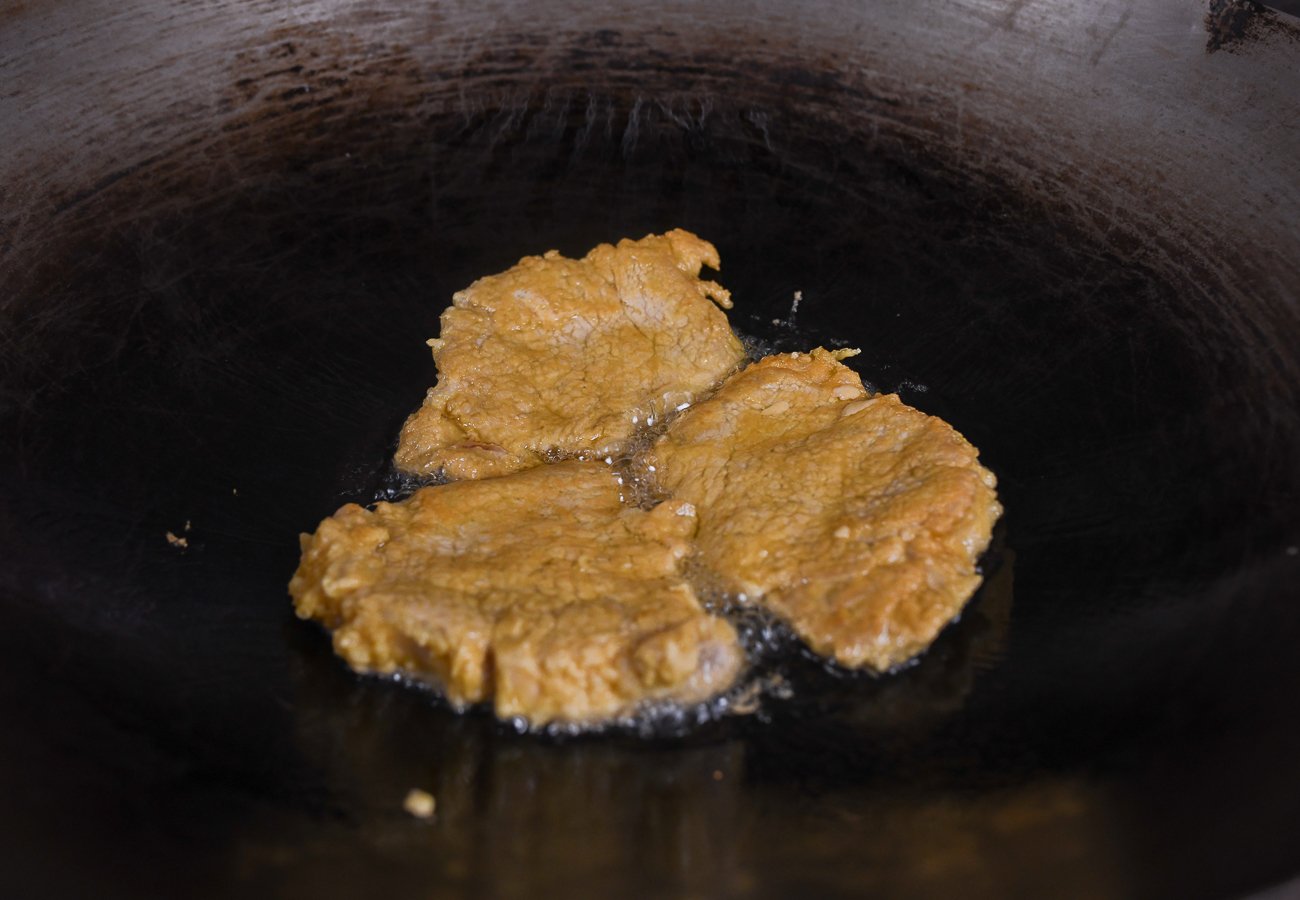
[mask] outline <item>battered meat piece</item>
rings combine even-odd
[[[668,501],[648,512],[623,506],[615,473],[604,464],[570,461],[500,478],[423,488],[403,503],[379,503],[373,512],[348,504],[302,539],[303,559],[289,586],[299,617],[316,619],[334,632],[334,649],[359,671],[400,672],[437,684],[456,705],[493,699],[499,717],[525,716],[535,725],[557,720],[586,724],[626,713],[647,698],[699,701],[730,686],[744,658],[731,624],[704,612],[680,571],[697,523],[688,504]]]
[[[651,460],[660,484],[678,501],[692,502],[700,517],[696,541],[702,562],[747,599],[762,603],[784,618],[815,651],[848,666],[887,670],[918,654],[958,612],[982,580],[974,567],[1002,510],[996,499],[994,475],[977,463],[977,451],[945,422],[906,406],[894,395],[867,396],[858,376],[837,360],[857,352],[820,350],[767,357],[734,376],[716,395],[681,415],[653,448]]]
[[[663,235],[599,245],[582,260],[565,259],[555,251],[523,259],[507,272],[480,279],[453,297],[453,306],[441,315],[441,337],[430,342],[440,375],[421,407],[404,425],[396,455],[397,465],[405,471],[461,479],[495,476],[537,465],[551,455],[619,456],[639,426],[711,389],[744,360],[744,351],[720,308],[731,308],[729,293],[718,284],[697,278],[702,265],[720,266],[716,248],[687,231],[673,230]]]

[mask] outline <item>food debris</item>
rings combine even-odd
[[[406,812],[415,817],[422,819],[428,819],[433,816],[436,808],[436,799],[431,793],[417,788],[409,790],[403,802],[403,807]]]
[[[803,298],[802,290],[796,290],[793,294],[793,298],[788,319],[773,318],[770,323],[775,326],[779,326],[794,327],[800,303]]]
[[[165,534],[166,540],[170,545],[179,549],[187,549],[189,545],[188,539],[182,534],[187,534],[192,530],[192,521],[186,520],[182,529],[181,536],[169,530]]]
[[[760,709],[764,685],[760,680],[754,680],[744,686],[730,701],[729,708],[732,713],[738,715],[752,715]]]

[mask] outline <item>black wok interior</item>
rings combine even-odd
[[[242,122],[65,197],[38,241],[5,251],[0,416],[0,601],[3,605],[0,770],[12,873],[42,896],[91,887],[106,894],[380,895],[670,895],[783,897],[804,893],[898,896],[1220,897],[1292,876],[1300,827],[1300,606],[1300,433],[1295,420],[1296,316],[1193,301],[1249,260],[1153,261],[1144,235],[1117,226],[1102,237],[1046,198],[956,164],[901,127],[897,99],[851,95],[854,117],[799,103],[799,91],[852,92],[808,69],[748,70],[743,89],[696,91],[703,74],[684,61],[652,60],[627,77],[512,86],[487,65],[457,104],[436,104],[401,70],[371,73],[395,87],[320,100],[288,89],[260,93]],[[458,717],[429,695],[348,673],[318,629],[293,619],[285,587],[297,559],[297,537],[345,501],[374,498],[398,427],[434,377],[425,341],[452,292],[530,252],[582,253],[597,242],[680,226],[717,243],[740,330],[788,350],[820,343],[861,347],[852,363],[869,382],[957,425],[999,477],[1006,513],[975,602],[918,666],[883,680],[826,671],[791,646],[763,662],[794,687],[753,717],[727,717],[649,740],[631,732],[564,740],[516,734],[483,712]],[[572,72],[587,58],[636,59],[612,34],[574,38]],[[411,786],[438,796],[437,819],[419,823],[400,810]],[[266,61],[230,87],[234,104],[280,71]],[[283,41],[281,69],[310,63],[311,41]]]

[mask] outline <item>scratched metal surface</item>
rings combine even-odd
[[[4,608],[0,796],[6,873],[28,895],[511,895],[786,896],[797,891],[898,896],[1231,897],[1276,884],[1300,870],[1300,691],[1300,552],[1300,51],[1295,20],[1242,3],[1064,2],[536,4],[212,3],[32,2],[0,10],[0,606]],[[284,586],[295,562],[295,536],[343,501],[373,494],[396,427],[433,377],[423,342],[453,289],[549,245],[577,253],[596,241],[679,225],[718,242],[741,326],[775,342],[843,341],[863,346],[863,376],[960,426],[999,475],[1008,512],[979,597],[918,667],[884,681],[827,674],[796,653],[766,662],[791,678],[793,698],[668,739],[618,735],[565,742],[514,736],[481,715],[458,718],[424,695],[353,678],[331,657],[325,637],[290,616]],[[438,818],[420,824],[399,810],[407,788],[436,793]],[[802,290],[798,329],[774,325]]]

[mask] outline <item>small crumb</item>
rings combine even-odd
[[[782,320],[778,319],[772,319],[771,322],[772,325],[778,326],[782,324]]]
[[[724,776],[723,772],[719,770],[714,770],[712,774],[713,781],[719,781],[723,780]]]
[[[185,525],[184,523],[183,531],[187,533],[191,531],[192,527],[192,524],[190,520],[186,520]]]
[[[838,539],[846,539],[850,537],[851,531],[847,525],[842,525],[833,532],[834,537]]]
[[[239,494],[238,489],[233,487],[232,488],[232,495],[234,496],[238,496]]]
[[[679,506],[675,514],[679,516],[691,517],[696,515],[696,509],[693,504],[686,502],[682,502]]]
[[[168,530],[165,535],[167,542],[172,546],[180,549],[184,549],[188,547],[188,540],[184,537],[179,536]]]
[[[436,808],[436,801],[434,796],[428,792],[420,789],[411,789],[407,794],[403,802],[403,807],[407,813],[418,818],[427,819],[433,816]]]
[[[762,683],[758,681],[754,681],[745,686],[739,694],[732,699],[730,709],[733,714],[740,715],[751,715],[758,711],[761,706]]]

